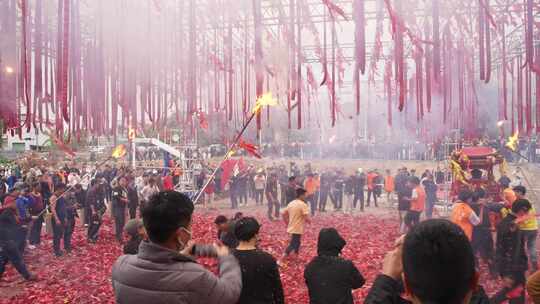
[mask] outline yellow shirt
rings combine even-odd
[[[309,215],[310,211],[308,205],[304,202],[300,200],[296,199],[289,203],[287,207],[282,211],[288,213],[289,222],[288,223],[287,233],[292,234],[303,234],[304,232],[305,219]]]
[[[528,215],[532,216],[531,217],[531,218],[519,224],[519,229],[522,230],[530,231],[534,230],[538,230],[538,224],[536,216],[536,212],[534,207],[532,207],[529,211]]]

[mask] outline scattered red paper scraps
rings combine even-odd
[[[73,252],[69,255],[59,258],[53,258],[51,238],[47,236],[36,250],[28,250],[25,254],[25,260],[31,271],[39,276],[39,280],[35,282],[24,282],[18,273],[8,263],[8,270],[0,280],[0,304],[55,303],[115,303],[110,277],[112,265],[122,250],[115,240],[111,222],[107,218],[101,230],[100,238],[96,244],[87,243],[84,229],[78,225],[73,238]],[[291,260],[282,265],[280,269],[287,303],[308,303],[308,295],[303,276],[304,267],[316,254],[316,244],[319,230],[324,227],[335,227],[347,239],[347,244],[343,251],[343,256],[353,261],[367,279],[366,286],[354,292],[354,298],[358,304],[364,299],[381,267],[382,260],[386,252],[392,247],[398,231],[397,219],[382,219],[373,215],[350,216],[333,213],[316,215],[303,238],[300,257],[295,260]],[[278,221],[268,221],[263,212],[258,211],[253,214],[244,214],[256,216],[262,223],[261,238],[261,247],[278,258],[282,255],[289,240],[284,222]],[[194,215],[193,227],[194,237],[197,242],[210,243],[215,241],[216,232],[213,223],[218,211],[210,211],[206,213],[198,213]],[[495,294],[501,282],[491,280],[484,274],[481,281],[489,295]],[[212,259],[200,259],[200,263],[217,273],[217,262]],[[486,267],[482,264],[481,273],[488,274]]]

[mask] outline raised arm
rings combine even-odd
[[[242,280],[240,267],[235,257],[229,254],[219,256],[219,277],[215,275],[211,272],[205,269],[204,274],[200,277],[199,282],[194,282],[199,288],[198,292],[205,295],[206,300],[201,303],[231,304],[235,304],[238,300],[242,289]]]

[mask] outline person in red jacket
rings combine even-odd
[[[16,185],[11,188],[9,192],[4,198],[3,202],[3,206],[10,206],[13,204],[15,204],[16,200],[20,195],[20,192],[22,184],[18,185]]]
[[[170,171],[167,171],[166,175],[163,178],[163,190],[166,191],[170,191],[174,190],[174,185],[172,176]]]

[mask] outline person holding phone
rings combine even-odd
[[[218,245],[213,245],[219,263],[219,275],[215,275],[197,262],[191,253],[195,244],[191,241],[192,235],[191,231],[194,206],[190,198],[181,193],[172,191],[164,191],[152,196],[149,201],[142,205],[141,212],[148,239],[141,242],[138,255],[124,255],[118,258],[112,269],[112,281],[116,302],[121,303],[141,304],[146,303],[200,303],[233,304],[237,303],[242,287],[241,271],[238,262],[226,246]]]

